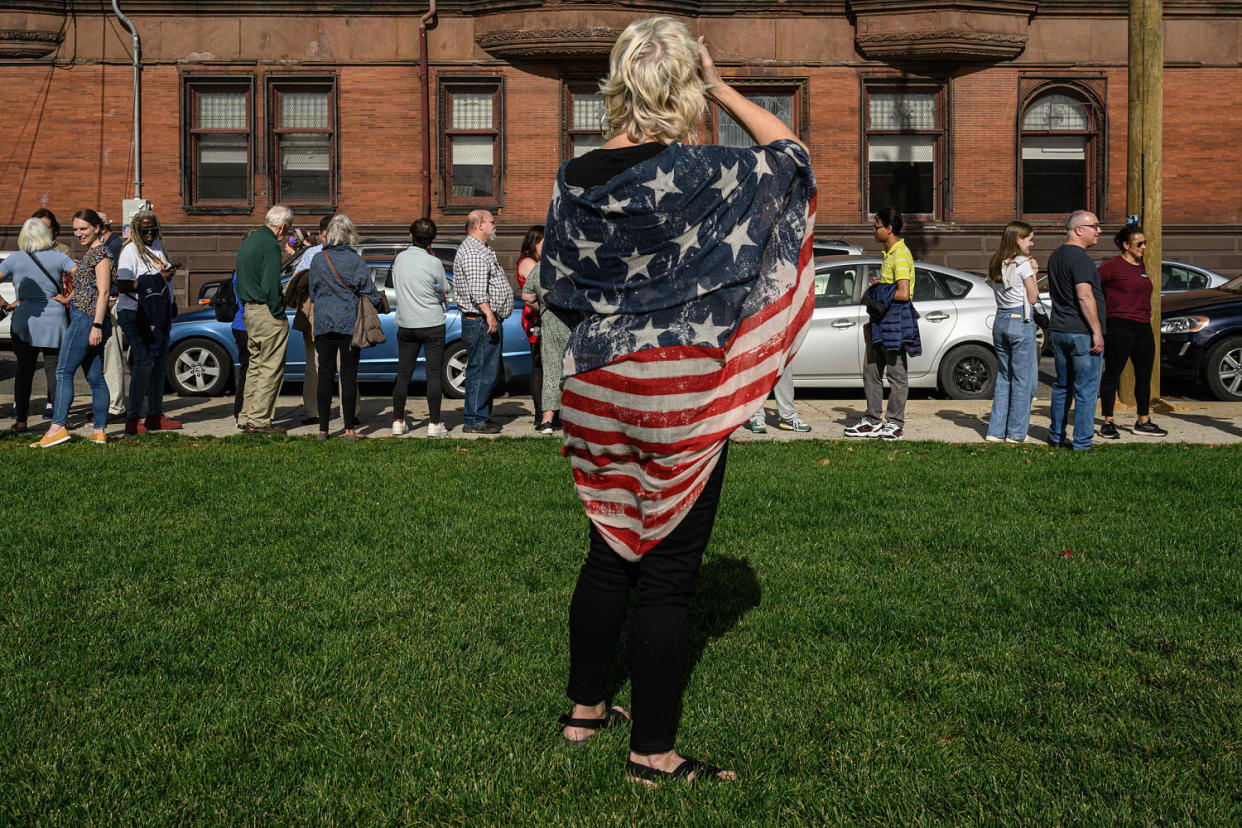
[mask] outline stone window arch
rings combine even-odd
[[[1021,213],[1025,216],[1064,216],[1076,209],[1087,209],[1099,214],[1103,208],[1104,168],[1105,149],[1103,107],[1091,91],[1074,84],[1049,83],[1039,87],[1026,97],[1020,111],[1019,128],[1020,143],[1019,188]]]

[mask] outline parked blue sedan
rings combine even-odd
[[[240,366],[236,345],[228,322],[217,321],[214,310],[207,308],[179,315],[172,324],[167,379],[173,391],[186,395],[220,396],[226,392]],[[386,342],[361,351],[359,381],[394,382],[398,366],[397,333],[395,313],[380,315]],[[450,295],[446,313],[446,346],[443,359],[442,386],[445,395],[452,398],[463,398],[466,351],[461,335],[460,315]],[[506,384],[514,377],[529,374],[532,369],[530,347],[521,326],[522,303],[516,299],[513,313],[503,322],[502,367],[500,382]],[[391,283],[392,260],[407,245],[388,243],[363,243],[360,249],[378,289],[384,292],[391,306],[396,308],[396,296]],[[286,352],[286,380],[298,381],[304,377],[306,357],[301,333],[291,331]],[[452,278],[451,267],[457,244],[453,242],[437,242],[432,249],[445,263],[447,275]],[[411,382],[425,382],[425,352],[421,352]],[[208,283],[200,292],[200,301],[210,299],[219,283]],[[287,320],[292,324],[295,309],[287,309]]]

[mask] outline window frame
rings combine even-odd
[[[270,204],[282,204],[298,211],[311,214],[335,212],[339,198],[340,186],[339,141],[340,129],[338,79],[335,74],[306,74],[278,73],[265,76],[265,116],[267,159],[267,179]],[[280,173],[280,136],[288,134],[322,134],[329,133],[329,171],[328,176],[329,196],[326,201],[312,201],[284,199],[281,192]],[[281,97],[286,91],[328,91],[328,111],[331,121],[329,129],[297,129],[280,127]]]
[[[1067,213],[1046,213],[1027,211],[1024,198],[1023,144],[1025,136],[1086,136],[1086,204],[1081,207],[1102,217],[1106,208],[1107,178],[1107,112],[1101,101],[1107,100],[1106,78],[1046,77],[1025,76],[1019,79],[1019,102],[1016,121],[1015,207],[1018,217],[1040,221],[1063,220]],[[1086,111],[1089,122],[1088,131],[1028,131],[1023,127],[1027,112],[1040,98],[1052,94],[1065,95],[1080,103]]]
[[[476,209],[500,210],[503,205],[503,190],[505,159],[505,112],[504,75],[477,75],[439,74],[437,78],[437,154],[439,161],[439,179],[438,208],[445,214],[464,214]],[[493,195],[489,197],[456,197],[452,196],[451,138],[458,136],[494,135],[494,148],[492,178]],[[488,130],[452,129],[451,124],[452,95],[459,93],[475,93],[489,90],[493,97],[493,127]]]
[[[575,128],[573,117],[574,94],[599,94],[598,79],[574,77],[562,78],[561,107],[560,155],[562,161],[567,161],[573,158],[575,136],[599,135],[604,137],[605,127],[601,124],[598,133],[584,129]]]
[[[257,91],[256,76],[248,73],[206,73],[196,72],[181,74],[181,120],[179,132],[181,167],[181,190],[183,211],[190,215],[251,215],[255,206],[255,189],[254,182],[258,163],[256,159]],[[197,136],[212,134],[239,135],[241,131],[197,128],[199,92],[212,89],[219,90],[244,91],[247,96],[246,114],[248,119],[246,194],[242,200],[202,201],[197,198],[198,183]]]
[[[904,218],[925,221],[948,221],[951,211],[951,132],[949,128],[951,117],[951,86],[948,80],[904,77],[889,75],[865,75],[860,78],[859,120],[861,154],[860,163],[860,216],[865,221],[875,214],[870,207],[871,202],[869,149],[872,136],[911,136],[928,135],[934,138],[933,160],[932,209],[930,213],[903,213]],[[870,124],[870,95],[891,93],[934,94],[937,129],[918,130],[871,129]]]
[[[801,77],[760,78],[744,76],[721,77],[731,87],[745,97],[752,95],[771,95],[788,94],[792,97],[791,116],[794,131],[798,139],[806,143],[809,132],[809,78]],[[719,104],[711,100],[709,106],[706,126],[710,143],[719,145],[719,134],[721,109]]]

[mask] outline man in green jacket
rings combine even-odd
[[[280,280],[282,256],[292,253],[285,240],[293,219],[292,211],[281,205],[275,205],[266,213],[264,226],[251,233],[240,246],[236,264],[236,292],[238,301],[242,304],[248,340],[249,364],[246,376],[244,396],[238,423],[247,433],[280,434],[286,430],[272,425],[277,398],[284,376],[286,349],[289,332]]]

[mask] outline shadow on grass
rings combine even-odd
[[[728,556],[708,553],[700,569],[696,594],[690,606],[688,639],[683,683],[691,675],[709,644],[714,640],[722,637],[735,627],[744,615],[760,603],[762,591],[754,569],[749,561]],[[631,607],[619,639],[619,645],[610,669],[606,693],[608,699],[614,698],[628,678],[629,639],[630,617],[633,607],[633,597]]]

